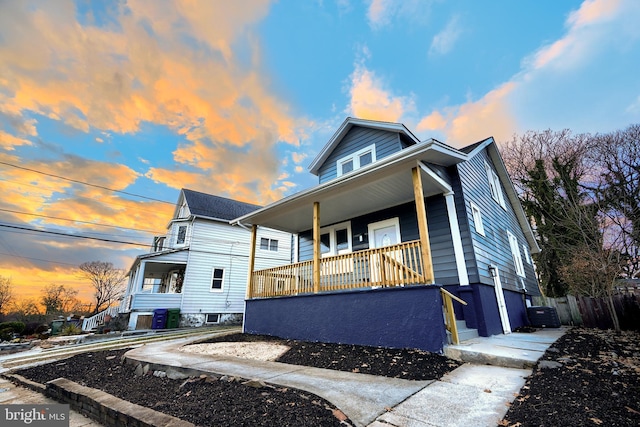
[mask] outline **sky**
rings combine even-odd
[[[180,1],[0,0],[0,276],[9,277],[18,298],[38,298],[45,286],[54,283],[78,289],[82,298],[91,299],[89,284],[78,276],[78,265],[90,261],[106,261],[128,271],[135,257],[148,252],[154,235],[164,235],[181,187],[263,205],[317,184],[307,167],[347,116],[403,123],[421,139],[435,138],[458,149],[493,135],[499,144],[529,130],[570,129],[575,133],[615,131],[640,122],[640,2],[635,0],[542,1],[538,0],[294,0]]]

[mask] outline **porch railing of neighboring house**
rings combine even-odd
[[[82,330],[85,331],[91,331],[97,328],[97,326],[103,323],[106,316],[108,315],[114,317],[118,314],[118,307],[110,307],[91,317],[83,319]]]
[[[325,257],[320,260],[320,281],[317,291],[322,292],[367,288],[414,285],[425,283],[420,241],[411,241],[381,248],[364,250],[342,255]],[[313,261],[302,262],[253,272],[248,294],[248,298],[263,298],[314,293],[313,272]]]

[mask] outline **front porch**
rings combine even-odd
[[[299,295],[326,292],[417,285],[430,283],[424,275],[421,241],[412,241],[389,246],[359,251],[341,255],[319,258],[319,280],[314,282],[314,260],[308,261],[252,272],[247,295],[249,299]]]

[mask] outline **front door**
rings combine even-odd
[[[398,250],[389,250],[377,252],[372,254],[370,260],[370,279],[373,285],[392,285],[393,273],[396,269],[388,261],[394,260],[402,264],[402,251]],[[369,245],[369,249],[382,248],[398,244],[401,240],[399,222],[398,218],[391,219],[369,224],[368,227]]]
[[[499,313],[504,334],[508,334],[511,333],[510,321],[509,320],[508,313],[502,287],[498,268],[496,266],[494,269],[496,276],[493,278],[494,282],[494,286],[498,308]]]

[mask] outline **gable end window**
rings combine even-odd
[[[225,272],[224,268],[214,268],[212,274],[211,291],[214,292],[219,292],[223,290],[223,287]]]
[[[183,225],[178,227],[176,242],[177,245],[184,245],[186,241],[187,226]]]
[[[515,268],[517,275],[521,277],[525,277],[525,273],[524,268],[520,247],[516,238],[511,232],[507,232]]]
[[[340,176],[363,167],[376,161],[375,144],[372,144],[354,153],[337,160],[337,176]]]
[[[484,229],[482,217],[480,209],[475,203],[471,202],[470,204],[472,212],[473,222],[474,220],[474,226],[477,233],[483,236],[485,236],[485,231]]]
[[[499,178],[491,166],[485,161],[485,168],[487,175],[490,190],[492,197],[502,208],[506,209],[504,198],[501,185]]]
[[[278,250],[278,240],[274,239],[265,238],[261,238],[260,244],[260,248],[261,250],[265,250],[277,252]]]

